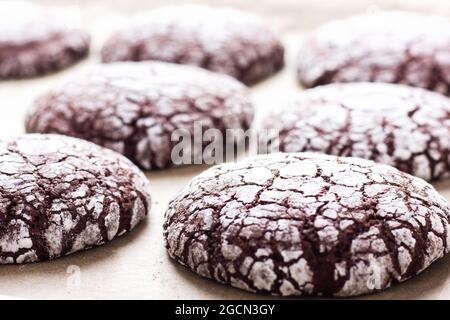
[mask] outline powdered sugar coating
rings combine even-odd
[[[446,179],[450,173],[450,142],[448,138],[450,134],[450,101],[447,97],[425,90],[400,85],[377,83],[354,83],[352,84],[334,84],[310,89],[300,93],[287,108],[266,118],[263,122],[263,129],[274,128],[280,131],[279,140],[269,141],[269,145],[278,145],[280,151],[291,152],[313,151],[335,155],[360,157],[391,165],[401,170],[428,180]]]
[[[230,75],[245,83],[250,84],[262,79],[281,69],[284,63],[284,49],[280,42],[258,17],[231,8],[217,8],[195,5],[181,5],[164,7],[143,13],[134,18],[129,25],[120,29],[107,40],[102,50],[102,58],[104,62],[155,60],[199,66],[213,71]]]
[[[355,82],[362,81],[400,83],[412,86],[425,88],[446,94],[450,94],[450,61],[449,57],[450,45],[450,20],[445,17],[398,11],[383,11],[375,13],[355,16],[342,20],[334,21],[323,26],[303,39],[298,56],[298,77],[303,86],[310,87],[335,82]]]
[[[71,18],[66,11],[45,8],[27,1],[0,1],[0,78],[16,78],[31,77],[41,75],[64,68],[85,56],[88,52],[90,37],[86,32],[79,29],[71,22]]]
[[[150,209],[151,203],[148,180],[130,161],[118,154],[83,140],[55,135],[44,135],[35,134],[21,136],[14,140],[0,141],[0,264],[35,262],[52,259],[103,244],[133,229],[138,222],[144,218]]]
[[[144,169],[164,168],[172,165],[171,156],[172,147],[179,142],[171,139],[172,132],[177,129],[183,129],[193,134],[195,125],[201,124],[204,130],[214,128],[223,132],[227,129],[248,129],[253,117],[253,107],[248,89],[238,81],[228,76],[214,73],[195,67],[157,62],[123,62],[100,66],[80,76],[73,78],[63,85],[39,97],[28,114],[26,121],[26,132],[49,133],[58,133],[82,138],[112,149],[125,155]]]
[[[164,233],[169,256],[202,276],[249,291],[287,296],[298,295],[319,295],[350,296],[382,290],[399,281],[403,281],[421,272],[433,262],[449,251],[449,204],[432,186],[420,179],[401,172],[392,167],[357,158],[345,158],[309,153],[279,153],[251,158],[238,163],[225,164],[213,167],[195,178],[171,201],[165,216]]]

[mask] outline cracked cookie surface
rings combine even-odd
[[[159,62],[123,62],[99,66],[81,76],[75,78],[38,98],[28,114],[26,121],[26,132],[43,133],[57,133],[82,138],[112,149],[123,154],[144,169],[154,169],[163,168],[173,165],[171,154],[173,148],[180,142],[171,138],[175,130],[182,130],[194,138],[196,127],[203,130],[216,129],[223,133],[228,129],[248,129],[253,118],[253,107],[248,89],[238,81],[228,76],[214,73],[200,68]],[[208,142],[203,140],[203,145],[190,151],[194,158]]]
[[[195,178],[174,197],[165,215],[164,234],[169,256],[202,276],[249,291],[287,296],[300,295],[352,296],[385,289],[393,283],[403,281],[421,272],[433,262],[449,251],[449,204],[429,183],[389,166],[358,158],[344,158],[314,153],[277,153],[251,158],[240,162],[215,166]]]
[[[26,1],[0,1],[0,79],[6,79],[23,78],[39,76],[62,69],[74,63],[88,54],[90,38],[88,33],[83,30],[70,27],[71,19],[69,12],[45,8]]]
[[[448,57],[450,49],[450,20],[445,17],[398,11],[382,11],[376,13],[354,16],[349,18],[328,23],[305,37],[301,43],[298,55],[298,78],[302,85],[310,87],[336,82],[356,82],[363,81],[399,83],[427,89],[450,95],[450,61]]]
[[[229,8],[214,8],[196,5],[181,5],[164,7],[140,14],[128,25],[111,35],[102,48],[102,58],[104,62],[156,60],[182,64],[196,65],[213,71],[230,75],[247,84],[252,84],[269,76],[283,67],[284,63],[284,50],[280,41],[264,24],[260,19],[253,15]]]
[[[312,151],[341,156],[351,156],[364,158],[391,165],[401,170],[428,180],[436,180],[446,178],[450,175],[450,142],[448,138],[450,134],[450,99],[437,93],[401,85],[378,83],[355,83],[351,84],[333,84],[319,87],[301,92],[283,111],[269,116],[263,121],[262,129],[279,129],[279,135],[276,139],[264,138],[259,142],[283,152],[295,152]]]
[[[0,264],[25,263],[52,259],[103,244],[131,230],[147,215],[151,205],[148,181],[144,174],[127,159],[119,154],[83,140],[56,135],[28,134],[9,141],[0,141]]]

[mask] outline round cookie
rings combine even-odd
[[[450,60],[448,56],[450,52],[450,19],[440,16],[398,11],[388,11],[354,16],[349,18],[328,23],[305,37],[301,43],[298,58],[298,78],[303,86],[310,87],[337,82],[357,82],[361,81],[399,83],[436,91],[446,94],[450,94]]]
[[[403,281],[421,272],[433,262],[449,251],[449,204],[431,185],[420,179],[402,172],[392,167],[357,158],[346,158],[310,153],[275,153],[245,160],[241,162],[215,166],[193,179],[170,203],[165,216],[164,234],[169,256],[202,276],[249,291],[287,296],[300,295],[352,296],[382,290],[394,283]]]
[[[247,84],[252,84],[267,77],[282,68],[284,64],[284,50],[280,41],[264,24],[260,19],[250,14],[228,8],[214,8],[196,5],[183,5],[163,7],[144,13],[134,18],[130,24],[117,31],[108,38],[102,49],[103,62],[155,60],[199,66],[213,71],[230,75]]]
[[[42,7],[26,1],[0,1],[0,79],[23,78],[43,75],[66,67],[86,56],[89,48],[90,36],[84,31],[71,27],[71,17],[61,10],[54,10]]]
[[[173,148],[181,143],[178,139],[173,139],[173,134],[181,130],[191,134],[184,142],[194,143],[196,128],[200,128],[205,132],[209,129],[216,129],[223,133],[228,129],[248,129],[253,117],[253,107],[248,89],[238,81],[228,76],[215,73],[195,67],[159,62],[122,62],[99,66],[84,74],[73,78],[61,86],[39,97],[28,114],[26,121],[26,132],[41,133],[57,133],[82,138],[112,149],[125,155],[141,167],[148,170],[168,167],[174,164],[171,155]],[[209,142],[204,140],[201,147],[190,151],[194,160]]]
[[[21,136],[13,140],[0,141],[0,264],[25,263],[52,259],[103,244],[133,229],[146,215],[150,209],[149,181],[129,160],[119,154],[83,140],[56,135],[47,135],[33,134]]]
[[[300,93],[287,108],[266,118],[262,123],[263,132],[269,129],[279,129],[279,136],[273,139],[262,136],[260,144],[284,152],[295,152],[312,151],[341,156],[353,156],[391,165],[401,170],[428,180],[435,180],[448,177],[450,173],[450,124],[450,99],[440,94],[416,88],[401,85],[378,83],[354,83],[350,84],[333,84],[310,89]]]

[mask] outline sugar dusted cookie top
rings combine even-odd
[[[216,129],[224,134],[227,129],[248,129],[253,118],[253,106],[248,89],[238,81],[226,75],[214,73],[197,67],[157,62],[121,62],[99,66],[82,75],[73,77],[64,84],[46,93],[38,98],[29,112],[26,121],[27,132],[40,133],[57,133],[82,138],[112,149],[125,155],[144,169],[160,169],[173,165],[171,154],[172,148],[179,142],[171,136],[177,130],[181,130],[194,134],[195,128],[202,127],[204,132],[209,129]],[[192,154],[203,151],[201,145],[198,149],[186,151]]]
[[[333,84],[303,91],[296,96],[287,108],[282,109],[267,117],[263,122],[263,129],[271,128],[280,130],[279,140],[263,140],[262,143],[278,147],[282,152],[295,152],[312,151],[341,156],[351,156],[369,159],[394,166],[401,170],[428,180],[446,179],[450,173],[450,160],[448,156],[450,149],[449,137],[450,133],[450,100],[445,96],[425,90],[400,85],[377,83],[354,83],[352,84]]]
[[[357,158],[345,158],[309,153],[276,153],[248,159],[240,162],[216,166],[196,177],[171,200],[165,216],[164,232],[167,248],[171,257],[201,275],[249,291],[287,296],[296,295],[320,295],[349,296],[373,292],[387,288],[394,282],[403,281],[419,273],[449,250],[449,204],[431,185],[420,179],[401,172],[392,167]]]
[[[88,33],[78,28],[76,20],[68,10],[45,8],[27,1],[0,1],[0,79],[22,78],[40,76],[66,67],[84,57],[88,53],[90,38]]]
[[[133,229],[148,213],[151,205],[148,180],[131,162],[121,155],[83,140],[57,135],[45,135],[34,134],[21,136],[16,139],[0,142],[0,263],[21,263],[48,260],[105,243]]]
[[[310,87],[337,82],[357,82],[362,81],[400,83],[425,88],[446,94],[450,94],[450,61],[448,57],[450,49],[450,19],[440,16],[398,11],[383,11],[375,13],[360,15],[341,20],[333,21],[322,26],[308,35],[302,40],[298,56],[298,77],[303,86]]]
[[[104,62],[125,61],[157,60],[176,63],[194,65],[218,72],[230,75],[247,84],[253,83],[267,77],[282,68],[284,61],[284,50],[280,41],[264,24],[259,18],[250,14],[229,8],[217,8],[195,5],[180,5],[163,7],[140,14],[130,21],[128,25],[113,33],[103,46],[102,57]]]

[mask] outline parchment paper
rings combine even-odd
[[[202,278],[170,260],[163,245],[162,228],[164,210],[170,198],[194,176],[204,170],[207,166],[192,166],[162,171],[147,173],[152,185],[153,206],[149,217],[131,233],[101,247],[48,262],[20,265],[0,266],[0,298],[12,297],[49,299],[54,298],[74,299],[78,298],[129,299],[263,299],[272,297],[249,293]],[[213,4],[227,4],[261,14],[271,26],[280,33],[287,48],[287,64],[284,70],[272,78],[253,87],[254,99],[257,112],[255,125],[267,111],[282,107],[296,91],[301,90],[295,80],[295,56],[297,39],[304,32],[334,17],[340,17],[369,10],[399,8],[450,14],[450,3],[442,1],[376,1],[375,6],[372,1],[349,0],[343,1],[271,0],[246,0],[240,1],[224,0],[209,2]],[[87,60],[58,74],[31,80],[0,82],[0,138],[12,137],[23,132],[23,121],[27,108],[38,94],[53,86],[66,77],[99,62],[99,48],[105,36],[125,18],[141,10],[154,7],[168,1],[108,1],[104,0],[88,1],[36,1],[45,4],[72,5],[75,12],[79,12],[83,24],[93,32],[92,52]],[[377,294],[358,297],[364,299],[450,299],[450,255],[436,262],[419,276]],[[435,186],[450,200],[450,180]]]

